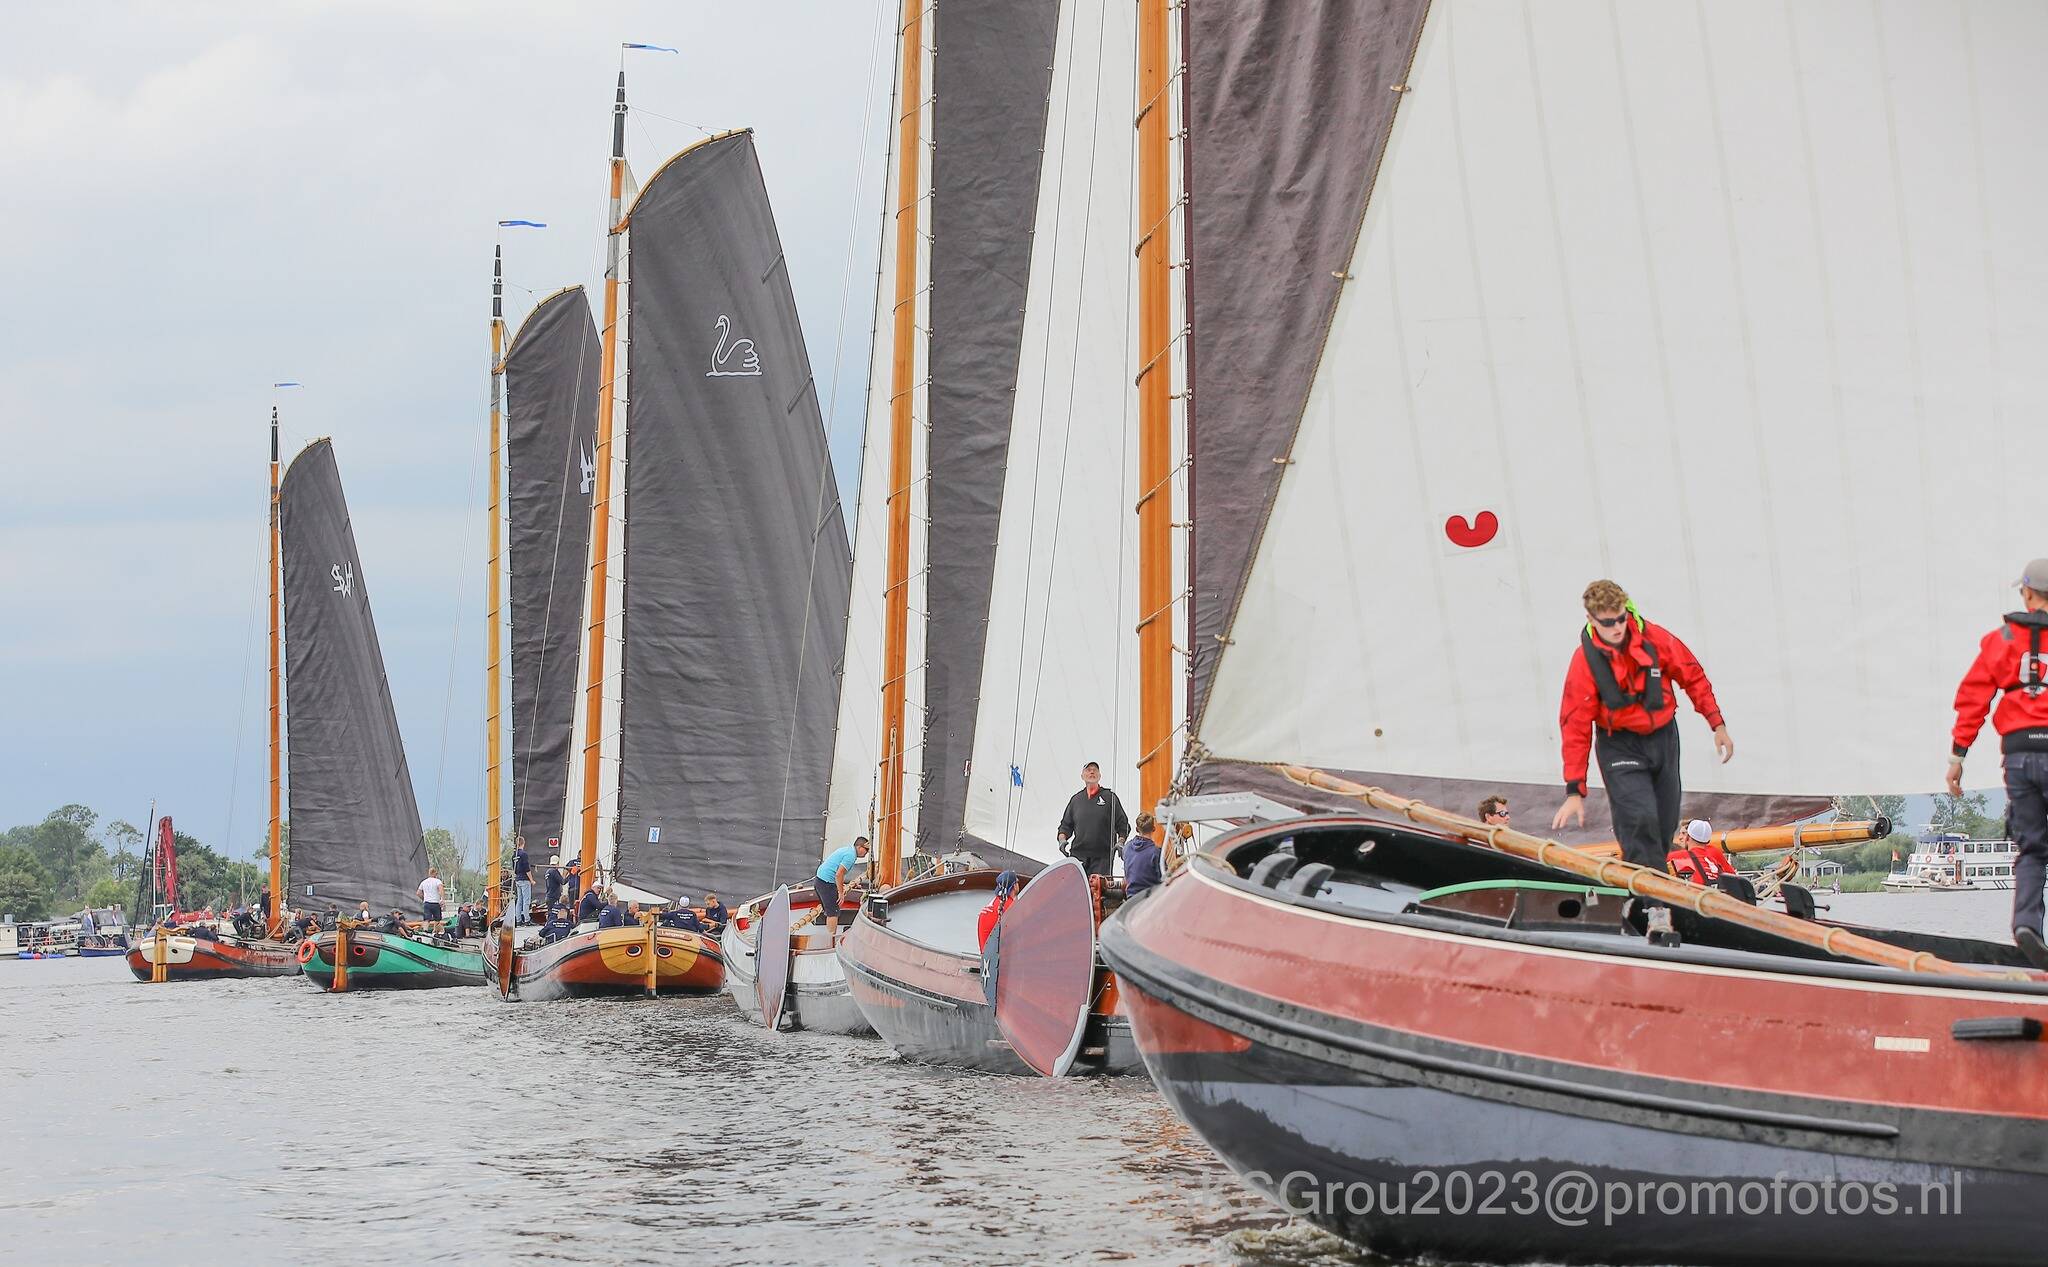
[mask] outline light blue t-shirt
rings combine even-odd
[[[830,882],[836,882],[839,868],[843,865],[851,874],[860,864],[855,846],[849,845],[838,849],[826,857],[816,873],[817,878]]]

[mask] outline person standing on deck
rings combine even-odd
[[[436,924],[442,921],[442,905],[443,883],[438,876],[438,869],[430,866],[427,877],[420,883],[417,891],[423,903],[423,917],[426,922]]]
[[[1956,718],[1945,782],[1950,795],[1961,796],[1964,759],[1980,733],[1988,712],[2000,739],[2008,803],[2008,829],[2016,849],[2013,924],[2014,940],[2034,968],[2048,970],[2048,943],[2044,943],[2044,880],[2048,880],[2048,673],[2044,673],[2043,644],[2048,625],[2048,557],[2029,562],[2017,583],[2024,609],[2006,615],[2001,627],[1982,637],[1978,656],[1960,683],[1954,701]]]
[[[1589,753],[1596,751],[1609,799],[1615,833],[1626,861],[1661,871],[1679,825],[1682,792],[1676,690],[1682,688],[1711,727],[1718,757],[1725,764],[1735,750],[1706,673],[1693,653],[1671,632],[1644,619],[1619,585],[1608,579],[1589,584],[1582,598],[1589,619],[1568,669],[1560,710],[1566,797],[1552,820],[1554,831],[1571,822],[1583,827]]]
[[[1163,879],[1162,858],[1159,845],[1154,836],[1157,821],[1151,812],[1141,811],[1136,820],[1135,830],[1121,848],[1127,898],[1134,898],[1160,884]]]
[[[1099,763],[1091,761],[1082,766],[1083,788],[1070,798],[1056,832],[1062,853],[1080,860],[1087,874],[1108,877],[1112,874],[1112,860],[1117,844],[1130,834],[1132,826],[1117,795],[1100,783]]]
[[[523,835],[516,835],[512,863],[512,870],[514,882],[514,896],[511,923],[515,928],[526,923],[532,895],[532,878],[530,862]]]
[[[550,911],[561,902],[564,889],[564,879],[560,864],[560,855],[551,855],[548,871],[545,878],[545,905]]]
[[[842,847],[824,858],[814,876],[814,890],[834,941],[837,937],[839,912],[843,893],[870,857],[871,845],[867,836],[859,836],[851,845]]]

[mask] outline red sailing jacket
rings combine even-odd
[[[2028,658],[2041,630],[2042,654],[2048,655],[2048,612],[2017,612],[2007,615],[2004,625],[1983,637],[1978,656],[1957,689],[1954,704],[1957,718],[1952,737],[1954,756],[1964,756],[1978,736],[1994,698],[2001,695],[1991,721],[2002,738],[2002,751],[2048,751],[2048,687],[2041,686],[2041,668],[2028,669]],[[2030,692],[2022,673],[2027,673],[2036,685]]]
[[[1605,655],[1622,693],[1633,696],[1643,690],[1649,657],[1642,645],[1646,641],[1653,647],[1666,684],[1661,706],[1653,714],[1637,702],[1612,711],[1601,703],[1597,682],[1582,650],[1575,650],[1570,660],[1560,711],[1565,786],[1570,793],[1584,796],[1594,727],[1643,734],[1654,732],[1672,720],[1676,712],[1676,687],[1683,688],[1698,712],[1716,729],[1725,724],[1710,683],[1697,658],[1675,635],[1655,624],[1634,616],[1630,636],[1617,648],[1593,638],[1599,652]]]

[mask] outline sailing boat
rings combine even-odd
[[[919,102],[927,64],[936,90],[922,108],[901,108],[895,171],[895,291],[889,298],[890,378],[871,393],[873,417],[888,416],[892,443],[864,474],[856,588],[878,575],[885,608],[877,695],[861,698],[850,652],[833,792],[834,844],[847,838],[870,770],[879,765],[877,879],[883,890],[854,920],[839,951],[856,1004],[898,1053],[910,1059],[1012,1072],[1119,1071],[1137,1066],[1107,975],[1084,973],[1026,1008],[1069,1016],[1044,1052],[1002,1023],[1002,995],[1031,996],[1037,978],[1024,928],[1070,927],[1091,961],[1096,902],[1084,876],[1044,874],[1000,926],[1001,962],[983,946],[977,923],[1002,879],[996,869],[934,874],[899,885],[904,836],[929,858],[956,850],[1022,874],[1058,860],[1054,832],[1084,760],[1105,762],[1128,792],[1137,782],[1139,693],[1123,684],[1139,674],[1126,632],[1141,622],[1137,535],[1128,526],[1135,439],[1131,357],[1131,182],[1129,124],[1137,109],[1132,16],[1111,5],[950,3],[941,14],[907,10],[899,102]],[[867,572],[883,524],[874,491],[889,492],[887,562]],[[1043,918],[1026,914],[1059,891],[1070,905]],[[930,246],[920,250],[918,212],[930,206]],[[923,127],[931,128],[929,173],[921,165]],[[919,447],[913,422],[928,419],[929,446]],[[921,541],[908,525],[929,520]]]
[[[598,335],[583,288],[575,285],[542,298],[522,322],[502,360],[502,381],[510,399],[505,448],[507,545],[506,566],[510,592],[511,772],[514,830],[529,843],[529,854],[541,862],[560,855],[573,722],[592,490],[599,372]]]
[[[2041,112],[2048,13],[1965,1],[1903,8],[1528,6],[1513,21],[1465,0],[1332,7],[1276,21],[1267,6],[1221,1],[1185,8],[1186,155],[1194,415],[1195,691],[1181,817],[1246,820],[1102,931],[1148,1068],[1170,1103],[1240,1174],[1286,1175],[1301,1214],[1381,1252],[1460,1260],[1851,1264],[2034,1261],[2048,1184],[2048,978],[2016,969],[2013,947],[1798,921],[1647,871],[1426,807],[1415,793],[1556,798],[1555,683],[1589,575],[1633,576],[1643,605],[1684,628],[1715,673],[1744,748],[1734,763],[1687,765],[1688,803],[1739,822],[1789,818],[1837,791],[1910,792],[1932,781],[1908,736],[1946,733],[1948,686],[2021,545],[2031,506],[1983,481],[2022,451],[2041,385],[2007,370],[2009,331],[2042,322],[2043,244],[2022,227],[2048,182],[2024,141]],[[1494,1217],[1435,1217],[1370,1199],[1445,1165],[1476,1185],[1509,1184]],[[1597,1208],[1597,1239],[1537,1196],[1689,1191],[1688,1202]],[[1860,1195],[1909,1193],[1919,1218],[1860,1217],[1805,1199],[1847,1179]],[[1801,492],[1912,480],[1904,516]],[[1650,945],[1639,897],[1671,903],[1680,945]],[[1336,813],[1260,822],[1275,800]]]
[[[159,983],[174,979],[295,975],[298,965],[293,947],[281,939],[285,930],[282,834],[283,810],[281,775],[281,633],[280,432],[278,408],[271,409],[268,517],[268,632],[269,731],[268,736],[270,809],[268,828],[270,871],[268,924],[264,937],[251,940],[205,928],[174,932],[159,925],[130,939],[126,962],[138,980]],[[157,824],[158,838],[151,862],[161,861],[166,870],[161,895],[173,913],[176,909],[175,847],[168,815]]]
[[[483,981],[479,943],[444,938],[437,929],[379,931],[353,918],[362,902],[378,917],[411,907],[428,864],[416,803],[370,607],[367,580],[354,539],[332,443],[321,438],[294,458],[280,488],[288,730],[291,738],[289,891],[291,903],[320,917],[323,927],[299,946],[305,976],[325,989],[408,988],[473,984]]]
[[[673,156],[626,206],[623,73],[614,99],[613,216],[601,357],[591,541],[590,627],[582,646],[586,704],[572,740],[582,759],[570,767],[569,806],[578,809],[584,875],[609,875],[615,897],[675,905],[708,891],[755,892],[772,884],[786,840],[806,839],[823,812],[826,741],[847,593],[847,546],[836,503],[818,515],[819,490],[831,486],[823,429],[781,249],[750,131],[715,135]],[[491,952],[501,991],[529,998],[563,994],[718,990],[724,958],[709,937],[646,917],[641,928],[580,928],[561,940],[518,948],[504,932]],[[612,437],[612,418],[625,397],[632,454]],[[623,535],[622,576],[610,567],[614,523]]]

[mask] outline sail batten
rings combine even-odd
[[[279,508],[283,563],[286,713],[290,754],[288,907],[352,909],[364,899],[378,912],[411,907],[427,863],[419,816],[371,612],[367,589],[331,444],[325,439],[313,442],[293,460],[280,485]]]

